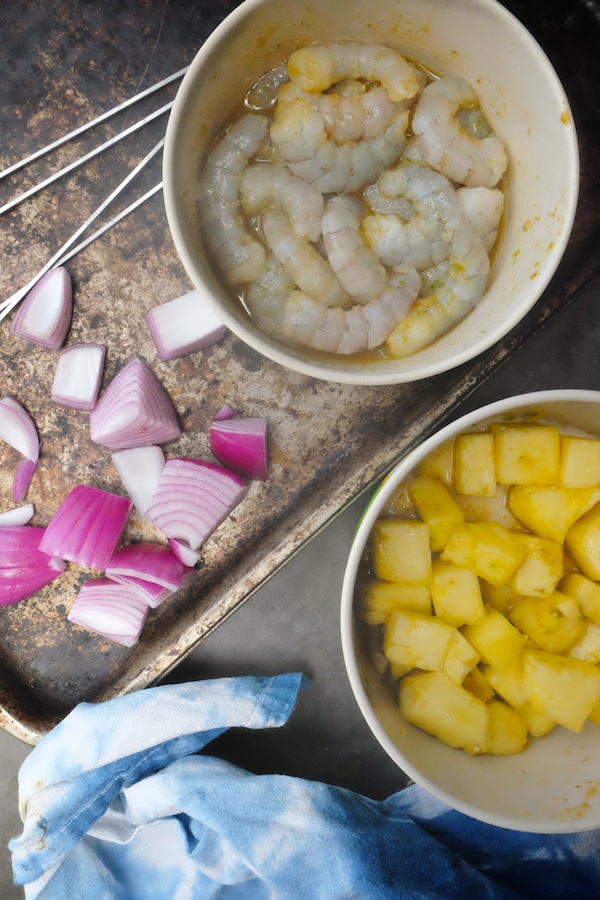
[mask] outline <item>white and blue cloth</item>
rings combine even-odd
[[[378,802],[344,789],[284,775],[256,775],[207,754],[206,745],[230,727],[269,728],[286,723],[304,679],[296,673],[269,678],[244,677],[156,687],[98,704],[81,704],[42,740],[23,763],[19,775],[19,799],[24,832],[10,841],[14,882],[24,886],[25,898],[47,900],[252,900],[400,900],[418,898],[501,900],[524,898],[600,898],[600,832],[553,836],[521,833],[488,826],[452,810],[415,785]]]

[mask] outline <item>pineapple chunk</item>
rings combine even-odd
[[[373,625],[384,623],[390,613],[397,608],[419,612],[426,614],[432,614],[432,606],[430,589],[426,585],[414,584],[404,584],[381,581],[373,579],[364,584],[362,591],[362,618],[365,623]]]
[[[594,581],[577,572],[571,572],[564,577],[559,584],[559,590],[563,593],[573,597],[577,602],[584,615],[598,625],[600,625],[600,585]]]
[[[480,585],[483,601],[504,614],[522,598],[518,595],[508,583],[500,585],[493,585],[480,578]]]
[[[569,435],[560,435],[560,464],[559,483],[565,487],[574,488],[591,488],[600,486],[600,440],[591,438]]]
[[[521,753],[526,745],[528,732],[527,723],[521,714],[512,707],[498,700],[492,700],[488,705],[489,720],[487,738],[482,751],[496,755],[513,755]]]
[[[403,667],[408,671],[414,667],[428,670],[441,670],[445,663],[455,629],[451,626],[434,617],[408,611],[397,610],[391,613],[385,628],[384,643],[384,653],[390,662]]]
[[[462,748],[471,753],[478,753],[485,745],[488,731],[489,713],[486,704],[459,685],[452,682],[444,672],[424,672],[406,676],[401,682],[399,702],[401,713],[407,721],[429,733],[448,745],[457,748]]]
[[[465,678],[477,665],[480,660],[480,656],[459,631],[455,629],[447,654],[443,667],[445,673],[455,684],[462,684]]]
[[[457,492],[466,496],[494,497],[497,493],[497,486],[495,470],[494,437],[491,433],[460,434],[455,440],[454,451],[453,481]]]
[[[494,691],[492,687],[485,677],[481,670],[476,666],[468,672],[463,680],[462,685],[466,690],[468,690],[485,703],[487,703],[494,697]]]
[[[595,724],[600,726],[600,701],[592,710],[587,718]]]
[[[500,697],[513,707],[519,710],[527,701],[527,695],[524,689],[522,679],[522,660],[520,655],[513,658],[511,662],[502,668],[486,665],[482,668],[482,673],[486,680]]]
[[[560,543],[533,535],[523,534],[518,536],[526,549],[526,555],[509,579],[509,584],[517,594],[532,596],[549,595],[556,587],[563,574],[563,549]]]
[[[566,652],[567,656],[575,658],[582,659],[597,665],[600,661],[600,627],[595,623],[584,617],[584,626],[581,635],[569,648]]]
[[[423,475],[414,477],[409,484],[409,492],[419,515],[429,528],[431,549],[435,552],[442,550],[451,534],[456,527],[464,523],[463,513],[447,488],[437,479]]]
[[[539,487],[528,485],[514,485],[508,489],[507,501],[510,511],[525,527],[539,536],[562,543],[569,528],[578,518],[592,507],[600,498],[599,490],[574,489],[559,487]]]
[[[374,525],[372,532],[373,548],[373,565],[376,576],[384,580],[402,583],[428,583],[431,575],[431,559],[429,530],[426,524],[414,520],[392,519],[379,519]]]
[[[600,580],[600,503],[597,503],[570,526],[565,536],[565,545],[567,549],[582,573],[592,579]]]
[[[431,594],[433,606],[436,616],[448,623],[457,627],[466,624],[471,624],[485,618],[485,612],[478,578],[472,570],[463,568],[447,562],[441,559],[435,559],[432,564]]]
[[[453,459],[453,451],[454,439],[449,439],[427,455],[425,459],[420,463],[419,470],[420,474],[435,478],[439,478],[444,485],[448,487],[452,485]]]
[[[600,670],[590,662],[571,658],[538,650],[525,649],[523,653],[523,684],[530,703],[537,710],[564,727],[576,732],[581,730],[585,721],[600,700]]]
[[[525,549],[517,535],[496,522],[486,522],[466,523],[455,530],[441,554],[442,559],[461,567],[471,569],[480,577],[492,584],[498,585],[505,583],[522,560],[525,554]]]
[[[480,622],[470,625],[466,625],[461,629],[463,634],[471,645],[475,648],[482,658],[483,662],[499,669],[504,668],[516,658],[523,648],[527,639],[525,635],[520,633],[507,618],[491,606],[485,606],[487,617]]]
[[[557,654],[564,653],[581,636],[584,626],[583,616],[577,603],[573,598],[556,590],[550,595],[538,597],[524,597],[506,614],[512,624],[531,639],[542,650]]]
[[[500,484],[521,485],[553,485],[558,484],[560,457],[560,443],[558,430],[555,426],[518,424],[493,424],[490,429],[494,437],[496,468],[496,479]]]

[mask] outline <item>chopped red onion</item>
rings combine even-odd
[[[248,489],[248,483],[236,474],[220,466],[201,460],[185,458],[172,458],[165,463],[158,488],[146,515],[169,539],[173,539],[196,551],[232,511],[245,495]]]
[[[133,646],[138,639],[150,608],[139,596],[137,590],[130,585],[118,583],[108,578],[93,578],[83,583],[67,617],[72,623],[127,647]]]
[[[139,578],[175,591],[179,588],[184,574],[184,566],[169,548],[161,545],[143,542],[125,545],[114,553],[106,566],[105,572],[107,576],[118,580],[119,576]]]
[[[114,464],[127,492],[140,515],[144,516],[152,498],[156,491],[165,461],[164,452],[159,446],[150,445],[117,451],[111,454]]]
[[[162,586],[139,578],[119,575],[118,576],[110,575],[111,579],[118,583],[125,584],[133,588],[144,603],[151,608],[156,608],[166,599],[174,593],[173,591],[168,588]]]
[[[120,371],[103,394],[90,415],[90,431],[92,440],[114,450],[119,450],[154,444],[161,444],[179,437],[181,432],[175,411],[167,393],[154,374],[139,358],[135,358]]]
[[[188,293],[151,309],[146,315],[148,326],[160,358],[165,361],[185,356],[203,349],[221,339],[227,329],[197,289]]]
[[[21,526],[27,524],[33,516],[34,512],[34,507],[32,503],[28,503],[0,513],[0,527],[15,526]]]
[[[218,421],[235,417],[236,413],[232,408],[225,404],[215,415],[213,421]]]
[[[247,478],[265,481],[268,475],[267,438],[267,420],[262,418],[229,417],[212,421],[210,432],[210,444],[212,453],[221,464]]]
[[[26,599],[53,581],[65,569],[65,564],[53,559],[39,548],[45,529],[28,525],[3,526],[0,541],[0,605],[7,605]]]
[[[26,295],[10,327],[11,332],[22,339],[49,349],[60,349],[65,340],[71,323],[72,313],[72,288],[70,276],[65,267],[58,267],[49,270]]]
[[[99,392],[105,363],[106,349],[104,345],[92,343],[81,343],[70,346],[62,351],[58,360],[53,383],[51,397],[56,404],[70,408],[91,411],[95,407]]]
[[[200,554],[196,550],[192,550],[189,546],[182,541],[173,539],[168,539],[169,546],[176,557],[188,568],[193,568],[198,562],[200,558]]]
[[[128,499],[100,489],[81,484],[74,487],[61,504],[48,525],[40,543],[40,549],[52,556],[56,556],[91,568],[104,569],[114,552],[125,529],[133,503]]]
[[[26,495],[37,466],[39,456],[40,444],[38,435],[34,422],[19,402],[8,396],[0,400],[0,439],[5,441],[24,457],[16,472],[13,483],[13,500],[20,503]]]

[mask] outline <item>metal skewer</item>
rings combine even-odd
[[[183,76],[188,70],[189,66],[178,71],[152,86],[133,96],[127,100],[105,112],[65,135],[21,160],[0,171],[0,179],[4,178],[46,154],[81,135],[93,127],[103,122],[137,102],[157,91]]]

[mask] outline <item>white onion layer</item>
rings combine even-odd
[[[10,332],[27,341],[51,349],[60,349],[65,340],[71,323],[72,313],[72,288],[70,276],[65,267],[58,267],[49,270],[26,295],[11,325]]]
[[[56,368],[51,394],[51,398],[56,404],[70,408],[90,411],[95,407],[101,384],[105,361],[106,349],[104,345],[91,343],[80,343],[66,348],[61,352]]]
[[[199,351],[221,339],[226,331],[226,327],[217,316],[198,290],[193,290],[181,296],[151,309],[146,316],[148,326],[159,356],[165,361],[181,357]]]

